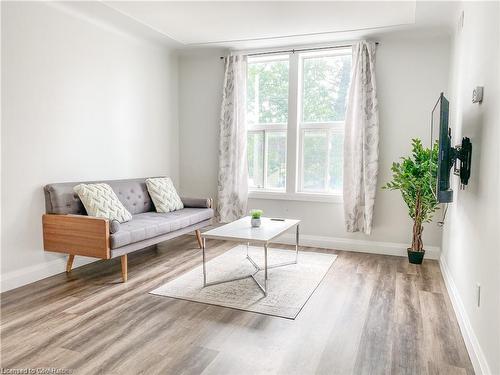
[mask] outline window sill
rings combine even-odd
[[[315,202],[334,203],[343,203],[343,198],[342,194],[331,194],[311,193],[307,193],[299,192],[293,193],[270,191],[259,191],[253,190],[249,191],[248,198],[251,199],[263,199],[278,200],[301,201]]]

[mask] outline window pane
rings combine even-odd
[[[332,132],[330,139],[329,166],[329,190],[338,192],[342,190],[343,163],[343,134],[336,132]]]
[[[343,121],[345,116],[346,100],[350,81],[351,61],[351,55],[338,55],[336,56],[310,57],[304,58],[303,63],[302,117],[304,122],[324,122]]]
[[[281,56],[281,60],[264,61],[258,59],[250,60],[248,64],[247,83],[247,124],[270,124],[287,123],[288,117],[288,95],[289,65],[288,56],[284,60]]]
[[[248,183],[249,187],[254,188],[263,188],[263,169],[264,163],[263,159],[264,153],[264,132],[249,132],[247,139],[247,147],[248,169]]]
[[[275,189],[285,189],[286,183],[286,132],[270,131],[266,132],[267,148],[267,165],[266,188]]]
[[[325,187],[327,167],[328,147],[328,130],[305,130],[303,137],[303,169],[302,173],[303,179],[303,191],[324,191]]]

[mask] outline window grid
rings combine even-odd
[[[298,145],[298,158],[299,162],[296,191],[306,193],[341,194],[340,189],[336,190],[332,190],[329,188],[331,164],[332,162],[331,157],[332,137],[334,134],[343,136],[344,132],[344,121],[312,122],[304,121],[304,109],[305,81],[304,62],[308,59],[313,59],[329,57],[338,57],[350,55],[350,50],[334,50],[327,52],[321,52],[303,53],[299,55],[299,82],[298,97],[299,123],[298,130],[299,134]],[[313,130],[324,131],[326,134],[326,163],[323,176],[323,189],[316,189],[306,188],[304,178],[305,178],[304,157],[305,159],[304,146],[305,136],[306,132]]]
[[[274,133],[285,132],[285,138],[287,135],[287,123],[281,122],[271,123],[259,122],[257,123],[247,123],[247,134],[262,134],[262,157],[259,162],[262,173],[262,180],[255,186],[250,186],[250,189],[254,189],[260,191],[264,190],[278,192],[286,192],[286,182],[283,188],[269,186],[269,137]],[[254,99],[253,116],[258,122],[260,118],[261,103],[260,92],[260,74],[257,73],[253,82],[253,95]],[[259,57],[249,58],[248,64],[257,64],[279,62],[287,62],[289,71],[290,58],[290,54],[284,55],[274,55]],[[281,98],[273,96],[265,98],[272,101]],[[289,103],[287,103],[287,118],[288,114]],[[287,79],[287,85],[289,85],[289,74]],[[288,101],[289,86],[286,99]],[[286,147],[285,149],[285,163],[286,161]],[[254,164],[254,178],[255,176],[255,166]]]
[[[252,186],[249,188],[261,189],[265,189],[271,191],[277,191],[277,192],[286,190],[286,184],[284,188],[279,188],[268,186],[268,163],[269,135],[273,133],[279,133],[285,131],[285,137],[286,135],[286,125],[280,123],[280,125],[271,129],[265,127],[265,125],[252,126],[247,130],[247,134],[262,134],[263,139],[262,152],[263,156],[262,159],[262,163],[261,167],[263,172],[262,181],[262,186]],[[286,159],[286,150],[285,152],[285,161]]]
[[[336,146],[331,142],[334,136],[344,136],[344,121],[318,122],[304,122],[303,102],[304,98],[304,59],[338,56],[348,56],[352,52],[348,49],[318,53],[295,53],[285,57],[289,64],[288,91],[288,102],[287,123],[270,123],[248,124],[248,134],[262,134],[262,157],[258,159],[259,164],[262,163],[262,186],[251,186],[249,190],[256,191],[282,192],[287,194],[306,193],[329,195],[341,195],[341,188],[330,189],[332,168],[341,168],[341,163],[334,165],[335,161],[340,162],[331,151],[333,147],[342,146],[337,139]],[[325,164],[322,189],[315,189],[305,188],[304,151],[304,144],[306,131],[325,131],[326,141],[326,147]],[[286,171],[284,188],[272,188],[268,186],[269,137],[272,132],[282,132],[285,131],[285,153]],[[258,63],[285,60],[282,55],[268,58],[249,59],[249,65],[254,61]],[[254,117],[258,119],[260,108],[255,104],[254,111]],[[255,98],[259,100],[259,93],[255,93]]]
[[[299,167],[299,179],[298,192],[313,193],[341,194],[341,190],[332,190],[328,189],[329,183],[331,177],[330,173],[331,159],[331,141],[334,134],[343,135],[344,133],[343,122],[337,122],[333,124],[324,123],[320,124],[316,123],[312,124],[301,124],[300,130],[299,143],[300,166]],[[326,139],[327,149],[326,154],[327,156],[324,177],[324,183],[325,189],[306,189],[304,186],[304,143],[305,133],[309,130],[323,130],[326,134]]]

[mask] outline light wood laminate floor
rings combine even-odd
[[[337,260],[296,319],[290,320],[147,294],[151,290],[201,264],[201,253],[193,236],[184,236],[143,252],[129,255],[129,281],[121,284],[120,260],[101,261],[73,270],[70,275],[60,274],[3,294],[1,298],[1,366],[5,368],[47,367],[72,369],[75,374],[340,374],[473,374],[473,370],[436,261],[426,260],[422,266],[409,265],[406,258],[339,251]],[[209,259],[233,247],[235,243],[207,240]],[[304,251],[328,251],[314,248],[300,248]]]

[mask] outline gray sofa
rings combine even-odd
[[[135,179],[85,182],[90,183],[103,182],[109,184],[127,210],[133,215],[132,220],[121,224],[115,221],[111,223],[106,219],[89,217],[77,194],[73,191],[73,187],[82,182],[60,183],[55,183],[44,186],[46,213],[43,217],[44,250],[69,254],[66,272],[70,272],[75,255],[88,256],[105,259],[121,257],[122,263],[122,280],[127,281],[127,254],[135,251],[190,232],[195,231],[199,246],[201,247],[201,238],[199,229],[211,224],[214,213],[212,206],[212,198],[182,198],[184,209],[168,213],[157,213],[149,194],[145,182],[146,178]]]

